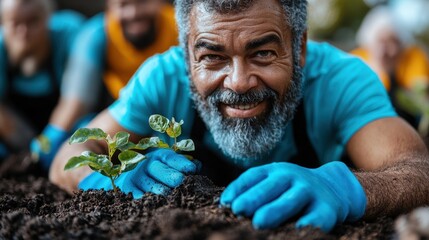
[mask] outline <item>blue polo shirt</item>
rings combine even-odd
[[[350,138],[360,129],[372,121],[383,118],[397,116],[381,83],[375,73],[365,64],[360,60],[326,43],[309,42],[307,48],[306,64],[304,70],[303,90],[304,106],[307,124],[307,133],[322,164],[340,159]],[[143,136],[158,135],[148,126],[148,117],[153,114],[161,114],[169,118],[174,117],[178,120],[184,119],[184,123],[181,137],[186,138],[190,137],[195,115],[187,71],[183,51],[178,47],[173,47],[167,52],[154,56],[143,64],[133,77],[127,86],[121,91],[120,98],[110,106],[109,111],[119,124],[127,130]],[[292,124],[288,124],[283,138],[266,159],[262,159],[258,164],[273,162],[288,161],[297,153],[293,135]],[[214,151],[221,152],[214,142],[210,132],[205,132],[204,144]],[[228,156],[222,156],[228,161]]]

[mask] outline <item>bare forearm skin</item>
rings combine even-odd
[[[90,141],[83,144],[79,144],[69,145],[68,143],[64,143],[54,160],[50,169],[49,176],[50,181],[56,185],[70,193],[72,193],[77,190],[77,187],[80,181],[91,173],[93,172],[89,167],[85,166],[78,168],[70,170],[65,171],[64,167],[69,159],[74,156],[79,156],[84,151],[90,150],[97,153],[102,153],[104,149],[93,141]]]
[[[413,154],[415,155],[403,156],[403,160],[392,165],[379,170],[360,172],[355,172],[355,174],[365,190],[367,197],[367,208],[363,219],[369,220],[381,216],[395,216],[409,211],[419,206],[425,205],[429,205],[429,162],[426,154]]]
[[[63,129],[69,132],[73,128],[79,119],[89,112],[89,107],[83,104],[84,103],[77,99],[72,99],[60,98],[60,100],[53,112],[50,119],[50,123]]]

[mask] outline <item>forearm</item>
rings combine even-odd
[[[57,154],[51,166],[49,174],[49,178],[51,182],[70,193],[77,190],[77,186],[80,181],[93,171],[88,167],[83,167],[71,170],[65,171],[64,167],[69,159],[74,156],[79,156],[84,151],[91,151],[97,153],[102,153],[106,149],[98,143],[93,141],[90,141],[83,144],[79,144],[69,145],[68,143],[64,143]]]
[[[401,158],[404,160],[379,170],[360,172],[356,172],[355,174],[365,190],[367,197],[367,208],[364,217],[366,219],[371,219],[380,216],[394,216],[411,210],[419,206],[429,204],[429,162],[426,154],[416,154]]]
[[[71,170],[64,171],[64,167],[69,159],[74,156],[79,156],[84,151],[91,151],[98,154],[107,154],[107,144],[103,141],[95,141],[91,140],[81,144],[75,144],[71,145],[65,142],[58,152],[50,169],[50,180],[55,184],[71,193],[76,190],[79,182],[93,171],[87,167],[83,167]],[[96,127],[104,130],[108,134],[113,137],[118,131],[127,131],[119,125],[110,114],[108,110],[102,112],[89,123],[87,127],[92,128]],[[135,142],[140,136],[131,133],[130,140]]]
[[[89,107],[87,106],[77,98],[61,98],[59,102],[53,112],[50,119],[50,123],[66,131],[70,131],[75,125],[80,118],[89,112]]]

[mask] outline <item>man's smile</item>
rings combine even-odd
[[[263,113],[266,108],[267,103],[267,99],[263,101],[254,103],[240,104],[229,104],[221,103],[220,108],[222,114],[227,117],[240,118],[249,118],[257,116]]]

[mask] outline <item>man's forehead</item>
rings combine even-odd
[[[15,9],[15,10],[14,14],[27,15],[44,14],[48,12],[42,11],[49,7],[45,5],[44,0],[34,0],[30,1],[20,0],[0,0],[0,6],[1,16],[6,15],[6,13],[13,13],[9,10]]]
[[[277,32],[280,36],[290,31],[290,27],[285,18],[285,14],[280,4],[275,0],[269,0],[256,3],[238,12],[233,11],[233,12],[228,11],[222,12],[208,8],[202,3],[196,4],[193,8],[190,15],[190,34],[198,38],[201,36],[212,38],[225,36],[225,34],[230,34],[237,36],[241,34],[246,36],[249,40],[260,38],[269,33]],[[266,6],[266,4],[271,4],[270,6]]]
[[[215,21],[220,18],[225,18],[229,17],[233,18],[238,16],[247,15],[251,14],[250,18],[256,18],[260,17],[264,13],[268,13],[272,14],[271,18],[277,17],[282,18],[284,24],[286,21],[285,11],[279,1],[275,0],[257,0],[255,1],[242,1],[245,2],[249,2],[248,4],[239,6],[237,9],[233,9],[226,7],[221,4],[215,6],[213,3],[199,2],[193,5],[190,12],[190,16],[193,21],[191,25],[195,24],[200,25],[205,24],[201,20],[211,20]]]

